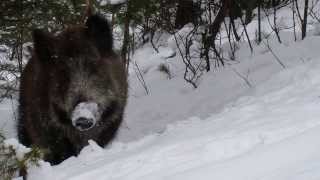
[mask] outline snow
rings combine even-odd
[[[14,131],[15,127],[16,117],[17,116],[15,108],[16,107],[16,103],[13,101],[5,99],[0,104],[0,132],[7,138],[16,138],[17,136],[17,134],[15,130]]]
[[[4,140],[4,147],[7,148],[11,147],[12,148],[15,150],[16,156],[18,160],[23,160],[25,154],[30,152],[31,150],[31,149],[24,146],[25,145],[20,144],[18,140],[14,138],[12,138],[10,139]]]
[[[105,6],[105,5],[109,4],[113,5],[125,3],[127,0],[101,0],[100,3],[101,6]]]
[[[320,157],[318,150],[320,146],[318,139],[320,134],[319,107],[320,78],[317,76],[320,62],[315,59],[300,65],[274,74],[271,78],[260,85],[251,92],[228,105],[222,111],[204,119],[194,117],[169,125],[163,133],[150,135],[138,141],[129,143],[115,143],[110,147],[104,150],[100,149],[81,152],[78,158],[71,158],[59,165],[51,168],[48,175],[55,174],[54,178],[50,176],[37,176],[37,172],[33,172],[31,179],[43,178],[48,179],[88,179],[93,178],[98,179],[148,179],[152,180],[161,179],[260,179],[289,179],[319,179]],[[90,144],[89,149],[95,149]]]
[[[292,31],[284,30],[280,32],[283,43],[279,44],[275,36],[271,36],[259,45],[253,43],[255,52],[251,53],[246,40],[239,43],[239,49],[236,53],[236,61],[229,62],[227,66],[215,69],[201,77],[198,88],[194,89],[183,80],[184,66],[171,37],[167,37],[158,54],[148,44],[137,50],[133,58],[142,73],[148,89],[148,95],[136,76],[135,66],[131,65],[129,80],[130,85],[128,103],[123,124],[115,141],[104,148],[97,145],[94,141],[90,140],[89,145],[84,148],[77,157],[71,157],[57,166],[52,166],[46,162],[40,162],[40,167],[33,167],[28,171],[30,180],[85,180],[89,179],[102,180],[108,179],[117,180],[138,180],[142,179],[155,180],[192,180],[196,179],[243,180],[312,180],[320,179],[320,120],[320,57],[319,50],[320,44],[319,25],[311,20],[309,26],[308,36],[305,40],[294,42]],[[94,104],[84,103],[76,107],[75,118],[84,116],[92,118],[96,112]],[[12,106],[8,100],[0,104],[4,111],[0,107],[1,122],[7,121]],[[287,8],[277,14],[284,27],[291,26],[288,19],[292,17]],[[167,65],[172,75],[171,79],[158,69],[161,64]],[[247,28],[253,40],[256,29],[255,20]],[[5,126],[9,135],[14,137],[11,124]],[[268,22],[263,20],[264,31],[269,31],[267,27]],[[189,25],[179,32],[183,33],[191,30]],[[222,44],[221,48],[228,50],[228,44]],[[275,55],[284,65],[284,69],[277,61]],[[267,48],[268,43],[273,53]],[[176,53],[176,57],[168,58]],[[246,82],[243,77],[251,84]]]

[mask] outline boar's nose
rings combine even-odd
[[[94,121],[92,120],[94,119],[81,117],[79,118],[75,121],[75,127],[81,131],[85,131],[88,130],[94,126]]]

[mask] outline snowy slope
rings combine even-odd
[[[210,94],[218,87],[214,84],[201,86],[199,90],[180,93],[176,100],[181,103],[174,111],[181,111],[189,106],[181,98],[187,98],[192,92],[194,96],[189,103],[194,105],[194,111],[189,113],[189,117],[169,124],[160,132],[155,131],[137,141],[129,142],[119,139],[110,146],[105,149],[100,148],[93,142],[81,152],[78,158],[71,158],[59,165],[52,167],[45,163],[39,168],[31,170],[30,179],[46,179],[50,180],[71,179],[81,180],[90,179],[126,179],[130,180],[139,179],[244,179],[270,179],[274,180],[293,179],[320,179],[320,157],[320,143],[317,139],[320,135],[320,55],[317,51],[317,47],[320,47],[320,37],[311,36],[304,41],[296,43],[277,49],[287,67],[283,70],[268,54],[258,55],[251,59],[231,67],[245,71],[245,67],[256,69],[252,73],[252,83],[256,84],[253,88],[249,88],[239,79],[235,80],[234,85],[226,89],[225,93],[238,91],[231,87],[239,87],[239,96],[225,105],[215,113],[209,114],[203,118],[195,115],[202,112],[196,109],[199,97],[208,98],[206,102],[200,98],[203,104],[210,106]],[[208,75],[207,80],[220,75],[228,78],[232,77],[237,78],[232,71],[226,69],[220,72],[216,72],[216,76]],[[146,107],[136,105],[135,108],[144,109],[146,115],[154,113],[162,114],[163,110],[155,109],[151,110]],[[150,126],[137,123],[136,128],[140,125],[155,130],[158,122],[149,122]],[[136,98],[145,103],[150,96]],[[157,94],[159,103],[163,103]],[[162,107],[167,110],[172,107]],[[303,62],[301,58],[307,58]],[[173,95],[179,94],[173,91]],[[155,106],[151,102],[149,106]],[[175,100],[170,98],[170,102]],[[131,108],[129,103],[129,113]],[[144,116],[140,117],[145,120]]]
[[[88,146],[84,148],[78,157],[71,157],[55,167],[43,161],[40,167],[33,167],[29,172],[29,180],[86,180],[90,179],[101,180],[182,180],[193,179],[244,180],[307,180],[320,179],[320,119],[320,36],[315,36],[319,26],[310,24],[309,35],[304,41],[293,42],[293,35],[291,31],[281,31],[282,44],[278,43],[274,36],[267,40],[274,53],[284,63],[285,69],[276,61],[274,56],[264,44],[254,45],[254,52],[251,53],[245,41],[239,44],[240,49],[236,53],[237,60],[229,65],[212,71],[202,77],[199,88],[194,89],[183,80],[182,76],[184,68],[178,56],[171,59],[165,58],[173,54],[173,50],[167,46],[162,47],[159,54],[155,53],[149,45],[137,50],[134,59],[141,68],[149,91],[148,96],[137,79],[132,68],[130,76],[130,95],[123,125],[115,141],[106,148],[101,148],[93,142]],[[1,124],[8,137],[14,137],[13,121],[9,121],[13,102],[7,101],[0,105]],[[159,63],[165,63],[170,67],[173,77],[169,80],[166,75],[158,71]],[[284,22],[283,26],[288,26],[286,19],[290,17],[286,9],[278,13],[280,21]],[[254,20],[248,29],[253,40],[256,26]],[[251,87],[238,75],[247,76]]]
[[[173,79],[167,80],[166,76],[157,71],[157,65],[153,70],[149,67],[144,67],[144,60],[160,62],[164,61],[159,54],[150,55],[148,48],[141,50],[142,58],[138,53],[137,62],[142,64],[142,69],[150,69],[144,77],[149,89],[150,95],[146,95],[140,84],[134,75],[131,77],[129,102],[126,110],[125,127],[121,129],[118,139],[121,141],[129,141],[136,140],[143,137],[147,134],[151,134],[155,132],[162,132],[168,124],[195,116],[203,119],[207,118],[212,114],[220,111],[224,109],[225,105],[233,102],[240,97],[248,95],[258,86],[263,84],[275,74],[283,69],[264,45],[255,46],[255,52],[251,54],[247,44],[243,43],[237,54],[240,60],[232,65],[217,69],[204,75],[198,89],[194,89],[184,81],[182,77],[184,66],[180,64],[176,65],[172,65],[175,60],[166,60],[172,70],[176,75]],[[287,69],[291,67],[298,66],[316,58],[320,57],[318,53],[320,36],[312,36],[303,41],[294,43],[289,33],[283,33],[283,44],[279,44],[275,39],[270,39],[270,45],[273,49],[273,51],[285,65]],[[247,77],[253,87],[249,87],[246,83],[237,73]],[[148,58],[143,56],[149,56]]]
[[[226,106],[223,111],[211,115],[207,118],[202,119],[194,117],[169,125],[164,132],[145,137],[138,141],[129,143],[115,143],[110,147],[104,150],[96,146],[93,142],[81,152],[78,158],[70,158],[58,166],[52,167],[45,163],[41,169],[34,169],[31,173],[31,179],[75,179],[79,180],[86,179],[126,179],[130,180],[139,179],[252,179],[320,179],[320,154],[318,150],[320,146],[318,139],[320,135],[320,78],[319,74],[320,64],[319,58],[309,59],[309,61],[273,74],[270,78],[259,85],[244,96]],[[313,38],[303,42],[306,46],[315,43],[320,44],[320,39]]]

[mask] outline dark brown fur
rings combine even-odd
[[[101,16],[96,15],[89,17],[85,26],[70,27],[56,36],[37,30],[34,31],[34,50],[33,55],[26,66],[22,74],[20,86],[19,113],[18,132],[19,140],[26,146],[35,145],[47,150],[45,159],[54,164],[56,164],[73,155],[77,155],[82,148],[86,145],[89,139],[95,140],[99,145],[104,146],[114,137],[121,122],[127,97],[127,79],[125,71],[124,64],[112,50],[112,38],[111,31],[106,21]],[[71,113],[77,104],[85,101],[94,101],[98,103],[103,112],[99,121],[96,126],[87,131],[80,131],[71,125]]]

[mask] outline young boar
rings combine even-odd
[[[45,159],[53,164],[57,164],[69,157],[78,154],[81,149],[87,145],[89,139],[96,141],[100,146],[104,146],[114,137],[119,126],[122,120],[127,97],[127,77],[124,63],[118,57],[112,50],[112,34],[107,21],[99,14],[88,17],[86,24],[68,28],[57,35],[46,33],[40,30],[34,30],[33,34],[34,44],[34,49],[32,57],[27,64],[21,76],[19,104],[19,117],[17,125],[19,141],[26,146],[34,145],[46,150]]]

